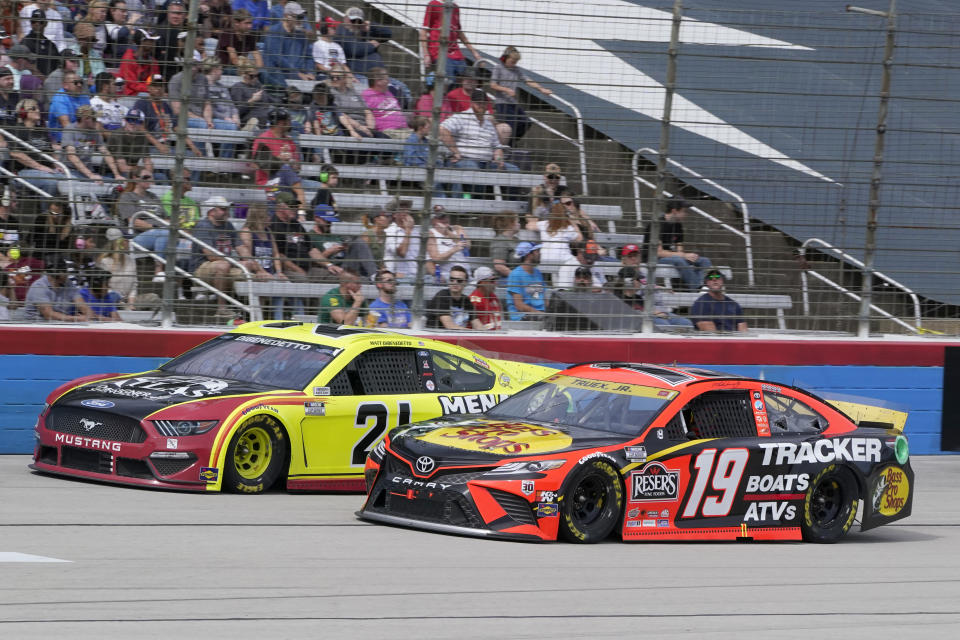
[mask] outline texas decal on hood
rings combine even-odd
[[[271,389],[266,386],[201,376],[163,374],[162,372],[149,372],[144,374],[136,374],[92,383],[69,392],[63,400],[76,401],[92,398],[115,400],[132,400],[166,405],[219,396],[262,392]]]

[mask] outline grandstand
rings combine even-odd
[[[6,19],[0,73],[0,180],[5,182],[0,224],[6,277],[0,318],[13,321],[90,321],[120,318],[148,323],[205,324],[274,317],[316,318],[323,297],[343,283],[342,268],[358,272],[365,305],[380,296],[403,301],[430,324],[436,295],[449,289],[449,266],[497,269],[502,330],[553,328],[551,299],[563,288],[562,266],[589,268],[594,279],[562,313],[582,316],[591,330],[695,332],[708,268],[646,257],[648,225],[672,202],[685,201],[678,255],[692,252],[710,259],[751,332],[956,332],[954,183],[953,91],[945,80],[958,47],[949,28],[958,18],[934,0],[901,0],[891,33],[880,17],[849,14],[826,0],[812,0],[800,8],[776,8],[751,0],[687,0],[675,19],[667,4],[635,0],[604,0],[594,3],[488,0],[429,3],[437,27],[447,16],[464,36],[447,49],[429,44],[441,30],[422,29],[428,1],[229,3],[169,2],[154,11],[128,11],[116,0],[109,6],[52,4],[39,15],[29,3],[18,3],[19,19]],[[542,244],[537,310],[508,312],[531,289],[506,276],[525,260],[511,251],[523,242]],[[895,43],[883,163],[874,162],[884,47],[889,31]],[[27,299],[31,286],[56,267],[70,270],[57,300]],[[396,293],[384,293],[374,275],[407,260],[421,270],[401,275]],[[399,206],[413,213],[412,248],[402,259],[393,254],[405,231],[392,214]],[[876,164],[879,173],[875,242],[869,242],[870,187]],[[861,314],[861,290],[866,272],[872,272],[871,307]],[[672,101],[667,138],[662,137],[667,95]],[[86,305],[74,302],[71,282],[84,289]],[[494,227],[515,215],[518,231]],[[92,285],[105,277],[108,270],[110,295]],[[207,261],[230,266],[197,271]],[[627,261],[634,245],[642,259]],[[266,227],[252,222],[264,211]]]

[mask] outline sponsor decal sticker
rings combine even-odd
[[[166,438],[166,448],[174,450],[178,449],[178,438]]]
[[[429,353],[428,352],[424,350],[421,350],[417,352],[417,355],[421,357],[428,357],[429,355]],[[420,343],[421,345],[423,344],[421,343]]]
[[[750,503],[744,516],[744,522],[783,521],[792,521],[796,516],[796,506],[785,502],[773,501],[757,501]]]
[[[431,481],[427,482],[401,476],[394,476],[391,480],[392,483],[404,486],[407,486],[419,489],[438,489],[445,490],[453,485]]]
[[[314,396],[330,396],[330,387],[323,387],[315,386],[312,391]]]
[[[422,441],[463,450],[487,452],[502,455],[546,453],[564,449],[572,445],[572,436],[557,430],[520,423],[496,423],[462,427],[455,426],[433,429],[416,438]]]
[[[792,465],[804,463],[831,463],[835,461],[860,462],[879,462],[881,453],[882,443],[877,438],[845,437],[797,443],[781,442],[759,443],[759,447],[763,450],[762,465]]]
[[[624,453],[627,460],[639,462],[646,462],[647,454],[645,446],[641,445],[639,446],[629,446],[624,448]]]
[[[539,503],[540,502],[550,503],[555,502],[556,498],[556,491],[539,491],[537,499]]]
[[[511,380],[510,376],[504,373],[500,375],[499,380],[501,385],[504,386],[510,386],[511,382]]]
[[[754,401],[754,407],[755,411],[761,412],[764,411],[764,405],[762,401],[758,399]]]
[[[662,440],[664,437],[664,431],[661,427],[656,430],[656,438]]]
[[[648,518],[657,518],[661,515],[660,511],[654,510],[648,510],[644,512],[644,516]]]
[[[758,391],[754,391],[753,394],[753,398],[758,400],[761,399],[761,393]]]
[[[634,528],[639,527],[641,526],[641,522],[637,520],[628,520],[626,524],[627,527]]]
[[[304,403],[304,411],[305,415],[316,416],[325,416],[325,402],[319,401],[310,401]]]
[[[115,403],[108,400],[98,399],[86,399],[81,401],[81,405],[86,407],[93,408],[111,408],[115,406]]]
[[[532,495],[535,490],[535,482],[532,480],[522,480],[521,483],[521,490],[523,494],[528,495]]]
[[[199,478],[208,482],[217,482],[219,475],[219,469],[215,467],[202,467],[199,472]]]
[[[229,383],[223,380],[201,376],[136,376],[97,384],[89,389],[101,393],[126,397],[150,399],[160,399],[174,397],[199,398],[219,394],[228,388]]]
[[[488,363],[484,360],[476,356],[474,356],[474,362],[480,366],[484,368],[489,369],[490,367]]]
[[[641,526],[646,527],[655,527],[656,525],[656,520],[654,519],[644,519]]]
[[[669,527],[671,522],[667,519],[658,519],[657,522],[657,527]]]
[[[778,386],[767,384],[762,384],[760,388],[764,391],[769,391],[775,393],[782,393],[782,389]]]
[[[634,509],[630,509],[627,513],[627,517],[630,518],[637,518],[640,514],[640,509],[636,508],[632,508]]]
[[[588,461],[594,459],[601,458],[608,461],[615,462],[609,455],[604,452],[597,451],[591,453],[584,456],[579,459],[579,464],[583,464]]]
[[[258,404],[247,408],[242,411],[240,415],[246,415],[254,411],[267,410],[279,415],[279,410],[274,407],[262,404]]]
[[[809,487],[809,474],[802,474],[763,475],[761,476],[753,475],[748,477],[745,489],[745,493],[756,493],[760,492],[767,493],[778,493],[796,491],[803,492]]]
[[[57,433],[55,436],[55,442],[79,447],[92,449],[111,452],[121,452],[121,443],[106,440],[75,435]]]
[[[557,517],[559,512],[558,505],[551,503],[538,503],[537,508],[537,514],[538,518],[553,517]]]
[[[679,472],[669,470],[662,464],[658,462],[651,462],[646,465],[638,472],[632,473],[630,477],[631,495],[631,501],[675,501],[678,497]]]
[[[476,414],[484,412],[495,406],[498,402],[508,398],[509,394],[470,394],[472,395],[454,396],[439,396],[443,415],[460,414]]]
[[[885,516],[893,516],[899,513],[905,505],[909,492],[909,482],[904,471],[898,466],[889,466],[881,473],[876,482],[873,492],[872,499],[874,511]]]
[[[426,389],[429,391],[435,391],[436,387],[435,382],[432,380],[426,380],[425,385]]]

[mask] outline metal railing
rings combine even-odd
[[[0,133],[8,139],[23,146],[33,152],[39,155],[46,160],[59,167],[63,170],[67,184],[68,197],[73,218],[73,222],[77,222],[77,218],[74,211],[74,186],[72,174],[66,164],[47,154],[41,151],[32,145],[3,129],[0,129]]]
[[[870,303],[870,308],[882,316],[915,333],[919,333],[922,326],[921,317],[921,307],[918,296],[910,289],[901,283],[880,272],[874,270],[871,275],[899,289],[910,297],[913,303],[914,315],[914,326],[875,305]],[[811,268],[806,268],[801,271],[801,292],[804,315],[810,317],[809,293],[807,277],[808,273],[837,291],[850,298],[859,302],[863,298],[843,286]],[[799,252],[800,258],[805,258],[807,246],[817,245],[849,264],[864,272],[866,271],[864,263],[821,239],[817,238],[810,238],[801,244]]]

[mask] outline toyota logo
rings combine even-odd
[[[417,459],[415,464],[417,472],[420,474],[428,474],[434,469],[435,465],[435,461],[430,457],[426,456],[422,456]]]

